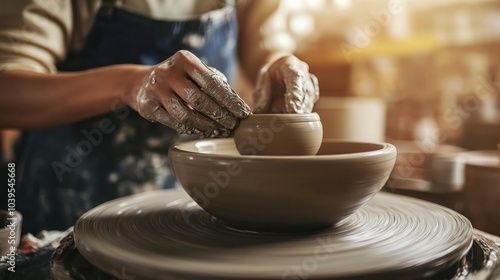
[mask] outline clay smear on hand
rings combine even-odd
[[[221,76],[221,75],[213,71],[202,73],[196,69],[194,69],[192,75],[194,80],[201,88],[201,90],[212,98],[219,104],[221,105],[238,118],[245,118],[251,113],[251,109]]]

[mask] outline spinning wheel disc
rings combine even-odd
[[[106,272],[124,274],[141,279],[303,279],[327,278],[408,275],[416,276],[446,268],[464,256],[472,242],[472,227],[468,220],[456,212],[434,204],[393,194],[379,193],[363,207],[347,218],[331,228],[319,231],[293,234],[259,233],[232,229],[223,225],[206,213],[181,190],[150,192],[113,200],[95,208],[82,216],[75,226],[75,240],[80,253],[93,264]]]

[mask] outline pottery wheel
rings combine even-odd
[[[304,279],[407,275],[416,276],[446,268],[464,256],[472,244],[472,227],[468,220],[456,212],[434,204],[402,196],[385,193],[379,193],[363,207],[330,229],[306,233],[286,234],[260,233],[231,229],[220,223],[205,212],[182,190],[169,190],[144,193],[114,200],[97,207],[83,215],[76,224],[74,230],[77,247],[82,255],[95,266],[111,274],[146,279]]]

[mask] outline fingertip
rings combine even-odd
[[[251,108],[243,101],[238,103],[237,102],[236,108],[230,111],[239,119],[244,119],[248,117],[251,113]]]

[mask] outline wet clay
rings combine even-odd
[[[234,133],[234,138],[235,144],[240,154],[247,155],[315,155],[320,148],[323,134],[323,128],[318,114],[314,113],[308,114],[253,114],[242,120]]]
[[[260,113],[267,113],[273,110],[272,106],[277,99],[284,98],[284,107],[280,113],[308,113],[312,112],[314,104],[319,98],[319,89],[318,80],[315,75],[309,73],[309,68],[307,64],[294,56],[285,56],[278,59],[271,64],[266,66],[262,69],[258,78],[255,96],[255,112]],[[277,88],[283,87],[283,92],[275,90]]]
[[[194,55],[186,51],[179,51],[173,56],[157,66],[151,73],[146,81],[137,94],[136,100],[138,112],[147,119],[153,122],[159,122],[174,129],[180,134],[197,134],[205,138],[220,137],[228,137],[237,125],[240,118],[244,118],[250,114],[250,108],[236,93],[229,85],[223,74],[207,66]]]
[[[380,190],[387,180],[393,167],[396,157],[396,148],[389,144],[340,142],[332,141],[323,143],[317,156],[264,156],[240,155],[232,139],[215,139],[186,142],[172,147],[169,152],[169,158],[178,181],[200,206],[214,216],[239,228],[260,229],[264,228],[269,231],[282,231],[291,228],[304,230],[329,226],[353,213],[368,201]]]

